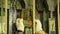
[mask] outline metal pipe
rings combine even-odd
[[[4,23],[5,21],[4,26],[5,26],[4,29],[4,34],[7,34],[7,1],[9,0],[5,0],[5,14]]]
[[[33,34],[35,34],[35,0],[33,0]]]
[[[59,14],[59,8],[60,10],[59,5],[59,0],[58,0],[57,9],[57,14],[58,26],[58,34],[60,34],[60,24],[59,19],[60,21]]]

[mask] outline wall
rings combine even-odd
[[[0,8],[2,8],[2,5],[4,9],[5,7],[5,1],[4,0],[0,0]],[[16,4],[17,8],[16,6],[17,9],[21,9],[21,6],[19,2],[17,1],[16,0]],[[7,2],[8,6],[8,10],[10,7],[10,3],[11,5],[10,0],[8,0],[8,4]]]

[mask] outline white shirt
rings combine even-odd
[[[23,19],[18,18],[16,22],[17,29],[23,31],[24,33],[24,28]]]
[[[23,19],[17,19],[16,26],[17,24],[17,29],[23,31],[24,33],[24,28]],[[37,19],[34,21],[38,24],[36,24],[36,29],[35,27],[36,31],[34,32],[38,33],[41,29],[42,31],[42,26],[40,21],[41,20]]]
[[[34,32],[38,33],[41,29],[42,31],[42,25],[39,19],[37,19],[35,20],[37,24],[36,27],[36,31]]]

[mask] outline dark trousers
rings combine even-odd
[[[12,26],[12,34],[17,34],[17,28],[15,23],[13,23]]]

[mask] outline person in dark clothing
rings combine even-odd
[[[12,34],[16,34],[17,32],[17,30],[16,23],[13,23],[12,26],[12,32],[13,30]]]

